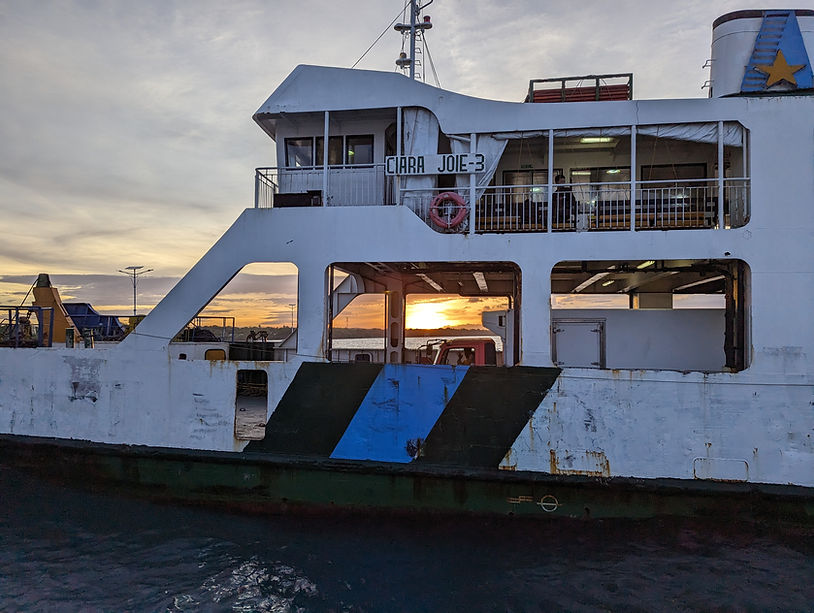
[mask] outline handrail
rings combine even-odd
[[[324,165],[317,165],[315,166],[278,166],[256,167],[256,171],[278,170],[289,171],[297,171],[301,170],[306,171],[324,171]],[[380,162],[373,162],[375,163],[361,164],[342,164],[328,165],[328,170],[347,169],[352,169],[357,168],[361,169],[366,168],[379,167],[384,168],[385,164]]]
[[[255,169],[255,208],[273,208],[277,206],[351,206],[393,204],[393,178],[386,176],[384,163],[377,162],[369,164],[347,164],[326,166],[305,166],[289,167],[281,166],[259,167]],[[287,194],[285,203],[275,204],[277,194]]]
[[[7,323],[0,341],[3,345],[16,347],[34,347],[45,346],[45,341],[47,337],[47,347],[52,345],[54,321],[54,307],[45,307],[34,305],[28,306],[14,305],[12,306],[0,306],[0,310],[8,313]],[[20,314],[23,310],[29,317],[32,312],[37,316],[36,333],[36,340],[30,334],[33,328],[27,316],[24,323],[20,321]],[[44,331],[45,317],[46,313],[50,315],[48,319],[48,333],[46,338]],[[22,329],[23,324],[28,326],[27,330]]]
[[[549,184],[498,185],[481,188],[475,209],[475,233],[506,232],[621,231],[730,228],[741,227],[748,222],[750,215],[748,203],[750,179],[746,177],[728,177],[723,179],[724,192],[720,195],[718,178],[653,180],[637,182],[634,195],[629,181],[570,183],[550,187],[571,189],[554,191],[548,199]],[[429,217],[429,206],[433,196],[440,191],[457,191],[469,205],[470,196],[466,187],[452,188],[421,188],[400,190],[404,204],[436,231],[461,233],[468,230],[469,219],[454,229],[436,227]]]
[[[566,83],[571,82],[581,83],[587,81],[594,81],[593,86],[595,90],[595,101],[601,100],[600,89],[609,85],[608,83],[604,85],[600,82],[610,79],[627,79],[627,100],[633,100],[633,73],[619,73],[617,74],[587,75],[583,76],[559,77],[540,79],[530,79],[526,102],[534,102],[534,94],[535,92],[534,85],[538,83],[561,83],[561,101],[566,102],[566,94],[571,88],[566,87]],[[590,83],[584,87],[591,87]]]

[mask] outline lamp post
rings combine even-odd
[[[124,270],[117,270],[121,273],[131,277],[133,288],[133,316],[136,317],[137,313],[137,308],[136,304],[137,298],[137,281],[139,276],[153,271],[153,269],[142,270],[145,266],[129,266]]]
[[[294,309],[296,305],[295,303],[289,303],[290,310],[291,314],[291,324],[290,326],[292,333],[294,329]]]

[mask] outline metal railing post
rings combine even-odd
[[[717,129],[718,143],[718,175],[717,179],[718,185],[718,229],[721,230],[725,229],[724,210],[724,138],[723,132],[724,122],[719,120]]]
[[[547,190],[547,201],[546,224],[547,232],[552,232],[553,218],[553,191],[554,181],[553,172],[554,164],[553,160],[554,144],[554,129],[548,129],[548,156],[547,177],[548,181]]]
[[[322,206],[328,206],[328,163],[329,141],[329,111],[324,111],[324,124],[323,147],[323,170],[322,193]]]
[[[256,169],[255,174],[254,198],[254,208],[259,208],[259,169]]]
[[[635,232],[636,228],[636,180],[636,174],[637,162],[636,158],[637,138],[637,125],[631,125],[631,161],[630,202],[630,230]]]
[[[474,236],[476,223],[475,215],[476,211],[476,173],[470,173],[469,189],[470,203],[470,223],[469,234]],[[470,153],[474,155],[476,152],[476,133],[470,133]]]

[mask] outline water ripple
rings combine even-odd
[[[104,494],[92,494],[45,483],[0,466],[0,611],[113,611],[331,613],[470,611],[804,611],[814,611],[814,540],[811,535],[718,521],[659,520],[570,522],[441,519],[250,517],[196,508],[161,505]]]

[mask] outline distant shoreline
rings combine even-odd
[[[489,336],[494,334],[490,331],[482,328],[452,328],[430,329],[409,329],[405,329],[405,336],[411,338],[430,338],[468,336]],[[381,329],[353,328],[341,328],[333,327],[333,339],[366,339],[380,337],[384,338],[385,331]],[[236,340],[244,340],[250,332],[263,330],[268,333],[268,340],[282,340],[289,336],[292,330],[290,327],[269,328],[260,326],[254,327],[243,326],[234,328],[234,336]],[[221,327],[203,326],[216,333],[220,333]]]

